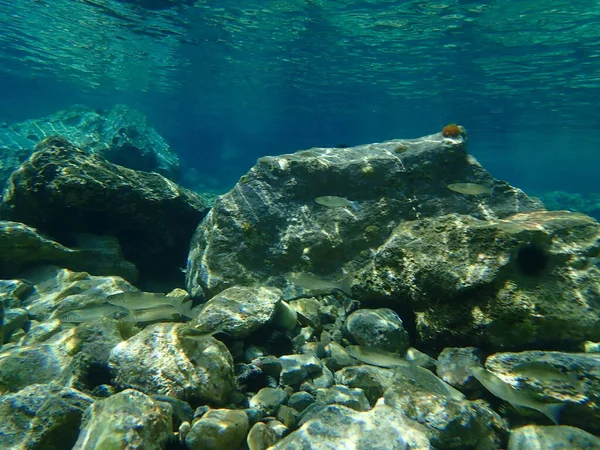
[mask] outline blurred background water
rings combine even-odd
[[[593,0],[457,0],[435,1],[361,0],[244,0],[0,0],[0,122],[10,123],[46,115],[76,104],[105,109],[121,102],[142,112],[179,154],[186,166],[196,168],[208,187],[225,191],[261,156],[285,153],[315,146],[355,145],[397,138],[412,138],[434,133],[451,121],[465,126],[469,134],[469,149],[492,174],[534,194],[558,190],[579,193],[598,193],[600,106],[600,2]]]

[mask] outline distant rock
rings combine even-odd
[[[31,119],[23,122],[7,125],[0,128],[0,187],[7,180],[11,172],[29,157],[38,143],[50,136],[57,135],[64,136],[76,146],[98,154],[112,162],[132,169],[158,173],[175,180],[179,172],[179,158],[164,139],[147,122],[147,118],[142,114],[124,105],[117,105],[109,110],[97,110],[81,105],[75,105],[69,108],[39,119]]]
[[[554,191],[541,194],[540,197],[549,210],[565,210],[574,211],[586,214],[600,221],[600,194],[596,193],[588,193],[584,194],[576,193],[572,193],[561,191]]]
[[[67,245],[73,233],[113,234],[119,241],[126,259],[134,263],[139,270],[153,272],[159,276],[170,270],[175,271],[184,264],[188,243],[197,225],[208,211],[200,196],[177,185],[159,174],[137,171],[110,163],[99,156],[75,147],[64,138],[50,137],[38,145],[35,152],[11,177],[0,207],[0,216],[4,219],[22,222],[39,229]]]
[[[211,296],[234,284],[270,283],[285,284],[281,277],[287,271],[311,272],[317,275],[342,275],[342,268],[350,272],[362,265],[400,223],[455,213],[483,219],[503,218],[519,212],[543,210],[543,206],[538,200],[527,197],[522,191],[494,178],[467,152],[464,137],[448,139],[439,134],[412,140],[398,140],[349,148],[316,148],[287,155],[261,158],[231,191],[219,198],[210,212],[197,229],[191,244],[187,276],[187,289],[194,297]],[[452,191],[446,186],[459,182],[470,182],[492,187],[492,195],[468,196]],[[358,209],[324,206],[315,202],[318,196],[339,196],[357,202]]]

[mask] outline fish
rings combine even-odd
[[[404,358],[397,354],[380,350],[375,348],[354,345],[350,345],[345,349],[350,356],[370,365],[388,368],[399,366],[407,366],[412,364]]]
[[[331,207],[350,207],[357,211],[358,211],[358,205],[356,201],[351,201],[346,198],[342,197],[334,196],[323,196],[315,198],[315,202],[324,206]]]
[[[95,320],[114,315],[117,313],[127,314],[127,310],[119,306],[108,304],[103,304],[99,305],[96,305],[74,310],[62,314],[58,317],[62,322],[69,323],[83,323],[83,322]]]
[[[129,322],[143,322],[166,321],[172,321],[184,317],[180,309],[173,305],[161,305],[155,307],[135,310],[131,310],[129,315],[125,316],[122,320]]]
[[[512,368],[512,371],[518,374],[537,380],[544,382],[559,381],[575,385],[580,384],[576,373],[572,372],[567,374],[562,372],[550,364],[542,361],[531,361],[518,364]]]
[[[108,303],[125,308],[129,310],[145,309],[165,305],[181,305],[186,297],[170,297],[164,294],[139,291],[135,292],[123,292],[111,295],[107,299]]]
[[[491,189],[485,186],[479,184],[471,183],[453,183],[455,184],[450,184],[446,187],[451,190],[463,194],[468,195],[491,194]]]
[[[352,295],[351,287],[352,283],[352,278],[348,277],[340,281],[336,281],[331,279],[307,273],[297,272],[291,272],[286,277],[288,281],[302,288],[310,290],[326,291],[339,290],[350,296]]]
[[[216,334],[222,333],[229,334],[220,328],[211,331],[203,332],[197,331],[193,328],[189,328],[179,334],[180,338],[193,340],[200,341],[209,337],[213,337]]]
[[[542,403],[530,397],[526,394],[518,391],[508,384],[492,373],[481,367],[471,367],[471,374],[491,393],[495,396],[510,403],[516,408],[522,406],[536,410],[548,417],[551,421],[557,425],[559,424],[559,417],[562,410],[566,405],[565,403]]]

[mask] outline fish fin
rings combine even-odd
[[[339,290],[340,290],[349,296],[352,296],[352,288],[353,278],[354,277],[350,276],[339,282]]]
[[[352,208],[356,211],[358,211],[359,210],[358,203],[357,201],[349,201],[350,204]]]
[[[192,306],[192,302],[193,301],[189,300],[185,302],[182,302],[178,305],[179,306],[175,305],[180,315],[190,319],[194,319],[196,317],[198,313],[198,309],[193,307]]]
[[[549,404],[545,404],[538,410],[549,418],[555,425],[559,425],[559,418],[560,414],[566,405],[566,403],[551,403]]]

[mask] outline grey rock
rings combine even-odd
[[[10,308],[4,310],[2,315],[0,339],[0,344],[10,341],[11,334],[15,331],[23,328],[28,321],[28,316],[27,311],[21,308]]]
[[[147,118],[142,114],[124,105],[117,105],[107,111],[96,110],[82,105],[75,105],[69,108],[39,119],[28,120],[0,128],[0,146],[2,157],[0,168],[0,186],[7,180],[11,172],[17,168],[32,152],[37,143],[53,135],[62,135],[79,147],[89,149],[114,163],[137,170],[154,171],[173,179],[178,175],[180,162],[177,155],[168,144],[147,122]]]
[[[600,392],[600,354],[584,353],[568,353],[552,351],[526,351],[517,353],[496,353],[487,358],[485,366],[507,383],[539,401],[551,403],[562,402],[566,403],[566,407],[562,411],[560,417],[562,423],[574,426],[596,434],[600,433],[600,408],[593,399],[597,398]],[[543,371],[538,374],[535,370],[531,373],[521,371],[518,366],[533,362],[537,364],[543,363],[548,366],[548,370],[555,369],[560,375]],[[520,415],[531,413],[532,417],[539,417],[538,412],[520,411]]]
[[[329,388],[335,384],[335,378],[332,372],[324,365],[322,365],[320,373],[316,373],[316,374],[308,378],[300,385],[300,389],[311,393],[315,393],[318,389],[325,388]]]
[[[286,355],[279,358],[282,367],[280,375],[280,381],[282,385],[298,386],[310,378],[321,375],[323,370],[323,366],[320,360],[313,354],[297,354],[293,355]]]
[[[507,428],[503,421],[494,411],[477,403],[465,400],[464,395],[447,385],[433,374],[425,369],[416,367],[399,367],[394,375],[394,380],[384,394],[385,404],[404,412],[408,417],[417,421],[429,429],[431,443],[433,447],[441,449],[458,449],[473,448],[481,441],[489,438],[490,431],[496,431],[499,435],[498,440],[507,436]]]
[[[275,413],[281,404],[282,404],[287,400],[288,396],[285,391],[279,388],[271,388],[267,387],[262,389],[250,399],[249,404],[250,408],[257,408],[264,411],[266,415],[271,415]]]
[[[162,450],[172,435],[171,406],[166,403],[154,401],[151,397],[131,389],[127,389],[106,399],[98,400],[88,408],[84,416],[81,431],[72,450],[93,450],[97,449],[110,450],[119,450],[125,448],[142,448],[150,450]]]
[[[290,433],[290,429],[283,424],[283,423],[276,419],[274,419],[267,422],[267,426],[273,431],[278,440],[282,439]]]
[[[226,346],[221,342],[211,337],[200,340],[180,339],[179,334],[182,324],[158,323],[147,327],[139,333],[113,348],[109,358],[109,365],[114,376],[114,381],[117,386],[124,388],[133,388],[151,395],[165,395],[187,401],[191,399],[200,400],[217,405],[225,403],[235,387],[232,358]],[[148,359],[149,354],[156,355],[153,359]]]
[[[449,347],[444,349],[438,356],[437,371],[437,375],[444,381],[452,386],[461,390],[472,390],[480,386],[470,372],[470,368],[481,365],[482,361],[482,357],[481,353],[478,349],[473,347],[459,348],[453,348]]]
[[[72,448],[77,439],[81,419],[88,406],[93,403],[94,399],[73,389],[52,384],[30,385],[16,393],[11,393],[0,396],[0,425],[1,447],[7,449],[21,449],[36,450]]]
[[[330,370],[335,371],[339,370],[344,367],[356,365],[356,360],[348,354],[342,346],[336,342],[330,342],[326,348],[327,355],[325,359],[325,363]]]
[[[530,425],[512,430],[509,441],[507,450],[536,450],[540,449],[563,450],[595,450],[600,449],[600,439],[593,435],[575,427],[567,426],[544,426]]]
[[[33,289],[33,284],[27,280],[21,279],[0,279],[0,303],[6,308],[17,308],[21,306],[22,300],[26,295],[30,294]]]
[[[22,303],[26,308],[30,318],[35,320],[42,321],[49,319],[59,318],[64,313],[90,306],[106,304],[107,297],[113,294],[124,291],[136,291],[135,287],[123,279],[117,276],[92,276],[86,272],[76,272],[54,266],[38,266],[23,273],[23,277],[30,281],[35,288],[23,298]]]
[[[348,316],[345,322],[345,329],[348,335],[359,345],[369,347],[374,347],[386,351],[404,355],[409,347],[409,341],[408,334],[403,327],[403,323],[397,313],[387,308],[382,308],[378,309],[359,309]]]
[[[391,301],[403,308],[412,308],[416,316],[417,341],[422,349],[469,345],[474,342],[492,349],[520,349],[529,346],[579,349],[582,341],[600,338],[600,297],[592,293],[598,291],[599,268],[589,262],[589,255],[597,254],[600,225],[593,219],[581,214],[562,211],[548,212],[543,211],[517,214],[503,219],[479,220],[469,216],[452,214],[447,216],[404,222],[397,227],[386,242],[378,248],[372,259],[356,276],[356,295],[364,300],[365,307],[371,301]]]
[[[74,340],[63,333],[60,340],[56,340],[51,344],[41,344],[33,346],[10,348],[0,353],[0,392],[16,392],[34,384],[44,384],[59,380],[67,374],[71,359],[67,345],[74,345]]]
[[[31,325],[24,338],[20,343],[22,346],[30,346],[35,344],[44,342],[62,331],[62,325],[60,320],[56,319],[57,320],[49,320],[44,322],[30,321]]]
[[[315,402],[314,396],[307,392],[303,391],[299,391],[292,394],[288,400],[288,406],[289,406],[299,412],[303,411],[309,406]]]
[[[269,282],[279,286],[290,285],[280,276],[287,272],[298,271],[342,278],[342,268],[350,273],[363,264],[365,256],[385,242],[394,228],[401,222],[456,213],[482,218],[502,218],[518,212],[544,209],[539,201],[528,198],[523,192],[495,179],[466,153],[466,141],[444,139],[440,133],[414,140],[392,141],[342,149],[314,149],[287,155],[261,158],[231,191],[220,197],[198,228],[191,243],[186,281],[187,290],[195,297],[205,296],[210,297],[230,286]],[[459,180],[483,184],[494,187],[493,195],[482,197],[460,195],[445,187]],[[316,203],[315,198],[324,195],[336,195],[359,201],[359,212],[339,208],[328,208]]]
[[[215,410],[211,410],[207,413],[199,420],[194,423],[185,441],[186,445],[189,450],[224,450],[237,449],[244,440],[249,428],[249,424],[248,419],[244,411],[236,410],[219,409]]]
[[[347,386],[351,388],[358,388],[362,390],[371,405],[375,404],[378,399],[382,397],[386,389],[393,383],[394,377],[394,370],[386,368],[364,365],[347,367],[340,370],[335,373],[335,383]]]
[[[269,447],[276,443],[278,439],[276,434],[274,430],[262,422],[258,422],[251,428],[249,432],[246,440],[249,450],[265,450]]]
[[[320,307],[320,301],[313,297],[305,297],[289,301],[290,306],[295,309],[300,316],[299,319],[304,326],[308,325],[314,328],[320,328],[321,324],[319,309]]]
[[[348,388],[347,386],[339,385],[335,385],[326,389],[318,389],[316,392],[316,402],[328,405],[333,404],[337,404],[346,406],[356,411],[366,411],[372,408],[364,393],[361,389],[355,388]]]
[[[118,239],[128,260],[134,263],[140,271],[152,271],[160,274],[166,272],[165,267],[180,267],[185,260],[187,245],[197,225],[207,212],[203,199],[197,194],[180,187],[160,174],[137,171],[113,164],[98,156],[77,148],[64,138],[50,137],[38,144],[34,154],[11,176],[0,207],[0,218],[25,223],[53,236],[64,237],[74,233],[85,233],[99,234],[108,230]]]
[[[276,415],[276,419],[282,423],[285,427],[291,430],[296,428],[297,418],[296,419],[297,413],[293,409],[286,405],[283,404],[279,406]]]
[[[190,324],[198,330],[220,330],[236,338],[246,337],[259,328],[272,320],[281,298],[281,293],[277,288],[235,286],[229,288],[210,299],[204,306],[201,312]]]
[[[307,449],[317,450],[339,448],[350,448],[377,450],[429,450],[430,446],[427,434],[421,426],[407,418],[399,411],[385,405],[378,405],[370,411],[358,412],[340,405],[331,405],[319,411],[298,429],[273,446],[272,450],[284,450]]]
[[[77,271],[85,271],[95,275],[115,275],[120,276],[132,282],[137,282],[138,272],[135,266],[123,258],[118,241],[110,236],[95,236],[87,234],[74,235],[76,247],[67,247],[42,235],[35,229],[18,222],[0,220],[0,276],[4,278],[14,277],[29,267],[42,264],[54,264]]]

